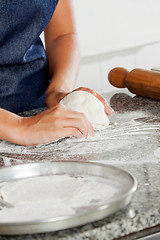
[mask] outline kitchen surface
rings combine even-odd
[[[141,237],[148,236],[154,233],[160,232],[160,129],[160,101],[141,97],[130,93],[126,90],[116,90],[115,92],[111,92],[103,95],[107,100],[111,107],[115,110],[115,114],[110,117],[110,126],[105,130],[95,132],[94,138],[82,139],[68,138],[46,145],[30,147],[25,147],[16,145],[2,141],[0,143],[0,166],[11,166],[26,163],[61,161],[85,161],[114,165],[128,171],[137,179],[138,183],[137,191],[133,195],[131,202],[127,207],[99,221],[60,231],[48,233],[13,236],[0,236],[0,240],[5,240],[10,239],[15,240],[24,239],[53,239],[58,240],[66,239],[70,240],[83,239],[105,239],[109,240],[114,239],[121,239],[125,240],[140,239]],[[22,114],[26,116],[33,115],[44,109],[39,109]]]

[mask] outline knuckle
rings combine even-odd
[[[80,125],[84,125],[84,120],[81,118],[77,119],[77,120]]]
[[[86,119],[86,115],[84,113],[80,112],[79,114],[81,118],[82,118]]]
[[[63,108],[61,105],[57,105],[53,110],[52,112],[54,115],[55,116],[60,116],[61,112],[62,114]]]
[[[78,137],[82,137],[82,133],[77,129],[73,129],[73,135]]]
[[[56,110],[60,110],[64,109],[64,105],[63,105],[59,103],[59,105],[58,103],[55,107]]]
[[[54,118],[55,121],[58,117],[60,113],[59,109],[55,109],[52,113],[52,115]]]

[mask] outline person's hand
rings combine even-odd
[[[83,87],[79,87],[81,88],[78,88],[74,90],[73,89],[73,93],[75,91],[86,91],[92,94],[98,98],[102,103],[104,105],[104,109],[107,116],[109,116],[113,114],[114,114],[114,110],[109,106],[104,97],[93,90],[89,88]]]
[[[48,92],[47,93],[46,100],[46,104],[48,108],[51,108],[60,103],[60,101],[69,93],[65,92],[55,91],[50,91]]]
[[[18,144],[28,146],[42,144],[50,143],[51,142],[60,139],[64,137],[74,136],[80,138],[89,136],[94,136],[94,131],[93,127],[89,121],[87,119],[84,114],[69,110],[64,106],[61,104],[59,104],[55,106],[55,107],[47,109],[47,110],[37,115],[32,117],[22,118],[20,125],[21,131],[20,130],[21,134]]]
[[[78,88],[72,91],[73,92],[76,91],[86,91],[92,94],[98,98],[102,103],[104,105],[104,109],[107,116],[109,116],[113,114],[114,114],[114,110],[109,106],[104,97],[93,90],[89,88],[83,87],[79,87],[81,88]],[[48,107],[52,107],[56,104],[60,102],[64,97],[70,93],[71,93],[71,92],[67,93],[61,92],[50,92],[48,95],[47,101],[47,105]]]

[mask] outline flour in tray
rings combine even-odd
[[[44,219],[61,217],[68,216],[73,216],[78,213],[82,213],[87,210],[87,211],[91,210],[96,207],[107,204],[112,200],[116,198],[117,194],[119,194],[119,187],[115,184],[108,182],[104,179],[99,177],[89,176],[79,176],[75,177],[67,175],[53,175],[49,176],[42,176],[15,181],[7,184],[1,187],[0,192],[0,196],[2,196],[5,201],[14,205],[14,208],[7,208],[7,207],[0,211],[0,223],[23,222],[32,221],[36,221]]]

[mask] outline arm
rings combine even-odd
[[[52,81],[48,89],[47,99],[47,103],[50,108],[43,112],[33,117],[26,117],[24,118],[0,108],[0,139],[26,146],[48,143],[61,138],[70,136],[81,137],[86,137],[89,135],[93,136],[94,132],[93,127],[84,115],[84,114],[68,110],[62,104],[57,104],[61,98],[62,98],[69,92],[73,90],[79,66],[79,51],[76,31],[75,29],[73,12],[71,0],[60,0],[58,6],[52,19],[45,31],[46,49],[49,62],[50,72]]]
[[[48,107],[53,106],[59,102],[66,94],[74,89],[79,67],[79,63],[80,59],[78,39],[75,25],[75,21],[73,11],[73,5],[72,0],[59,0],[58,5],[52,18],[45,30],[45,35],[46,51],[49,63],[50,74],[51,78],[51,82],[48,89],[46,101]]]
[[[51,82],[48,89],[47,94],[46,102],[48,107],[51,107],[58,103],[63,97],[74,89],[77,76],[79,68],[80,57],[79,50],[78,38],[76,30],[73,6],[72,0],[59,0],[59,3],[51,20],[45,30],[45,36],[46,50],[49,63]],[[107,103],[102,101],[104,105],[105,109],[107,115],[113,114],[113,110],[109,107]],[[99,94],[95,93],[94,91],[89,89],[88,91],[92,91],[94,92],[94,95],[98,97],[99,100],[103,99]],[[87,88],[81,88],[76,90],[82,90],[86,91],[86,89]]]
[[[19,141],[20,135],[20,127],[22,119],[22,118],[15,114],[0,108],[0,139],[16,143]]]
[[[94,132],[93,127],[84,115],[84,114],[68,110],[63,105],[59,104],[54,107],[47,110],[35,116],[31,117],[22,117],[10,112],[0,108],[0,139],[12,142],[20,145],[29,146],[48,143],[61,138],[70,136],[81,137],[86,137],[89,135],[93,136]]]

